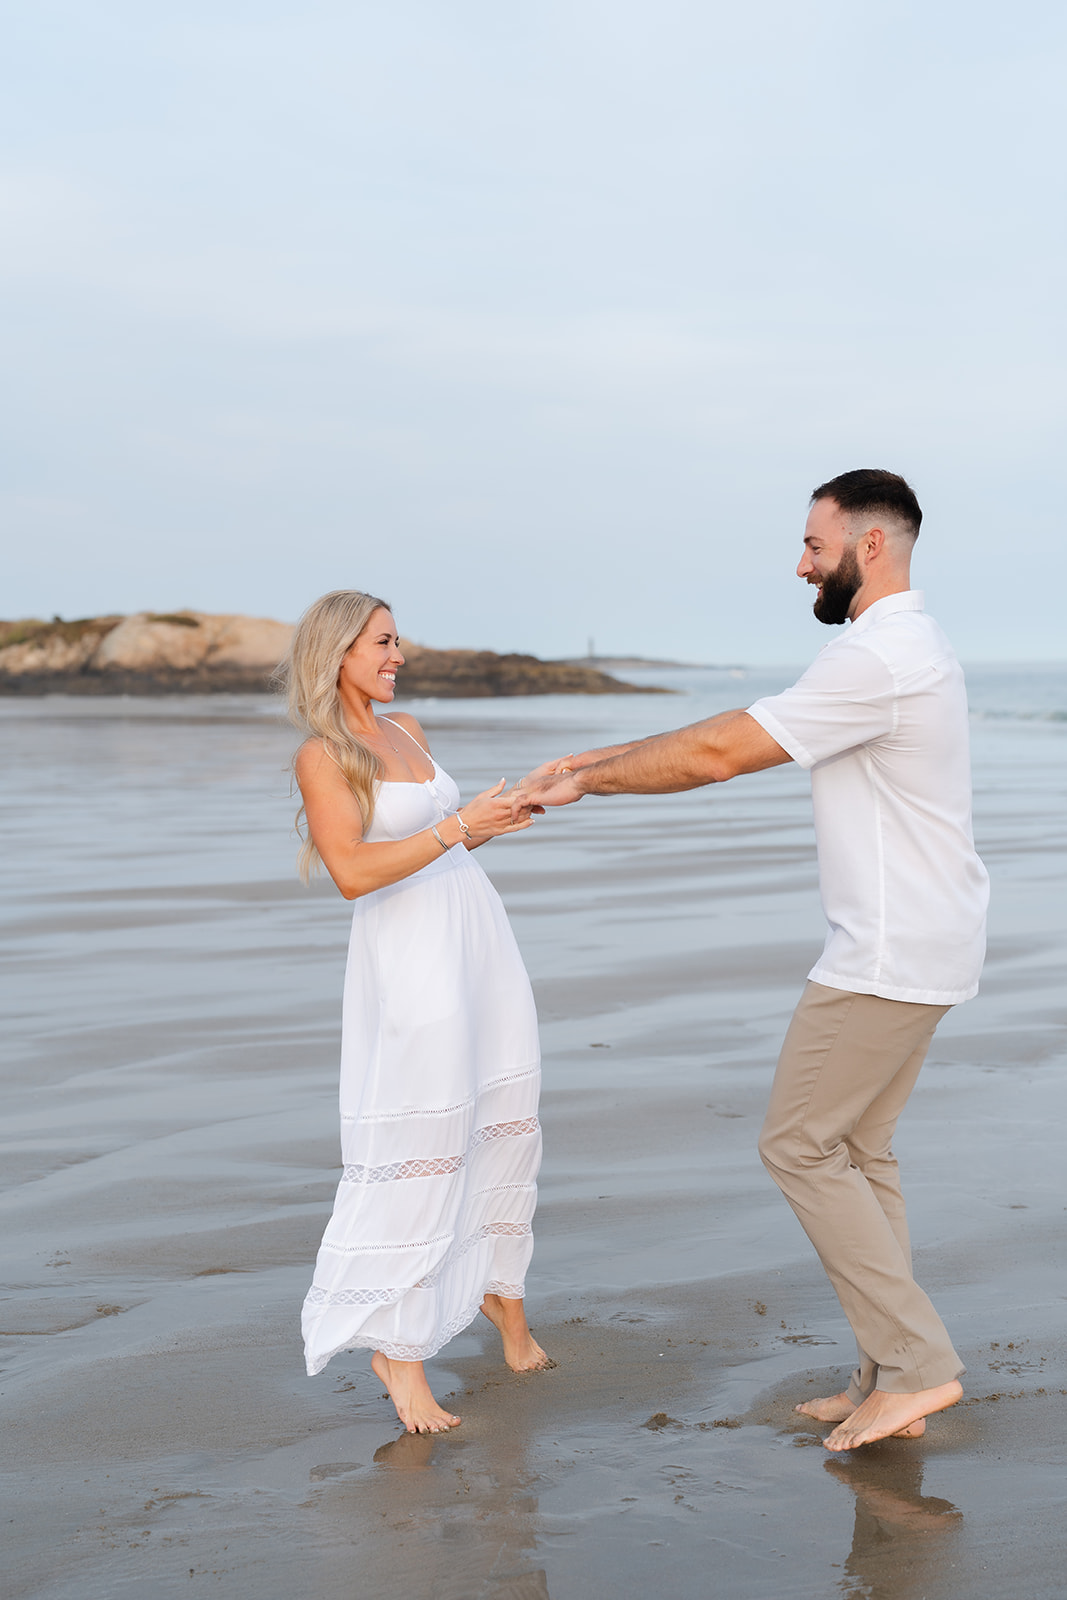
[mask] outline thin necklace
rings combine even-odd
[[[377,730],[381,732],[381,735],[393,750],[399,755],[399,749],[392,741],[388,734],[387,735],[381,727],[382,721],[388,719],[376,718]]]
[[[382,723],[388,719],[375,717],[375,736],[380,736],[396,754],[400,755],[399,748],[392,741],[387,733],[385,733]],[[364,734],[362,738],[365,742],[370,736]],[[357,734],[355,736],[358,740],[361,736]]]

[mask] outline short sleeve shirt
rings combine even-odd
[[[938,624],[924,612],[922,593],[910,591],[878,601],[828,645],[792,688],[751,705],[749,713],[800,766],[811,771],[820,889],[829,931],[824,949],[809,978],[826,986],[916,1003],[953,1004],[975,995],[984,955],[988,876],[973,843],[968,717],[963,671]]]

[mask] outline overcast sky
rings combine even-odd
[[[1067,12],[1053,3],[654,0],[299,0],[40,0],[6,9],[2,98],[5,423],[3,616],[192,608],[292,617],[328,587],[363,587],[391,599],[402,631],[426,643],[571,654],[587,648],[710,661],[801,661],[827,640],[793,571],[810,488],[855,465],[889,466],[912,479],[927,513],[914,578],[966,659],[1064,657],[1064,88]]]

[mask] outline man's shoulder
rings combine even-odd
[[[937,620],[924,610],[893,612],[879,619],[855,638],[854,645],[866,647],[880,658],[895,676],[909,676],[926,668],[959,669],[959,664],[952,645]]]
[[[850,628],[846,628],[841,634],[824,645],[797,681],[798,686],[813,681],[827,681],[835,677],[848,678],[858,675],[862,677],[880,676],[886,665],[884,652],[875,646],[870,629],[854,634]]]

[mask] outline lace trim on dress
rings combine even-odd
[[[508,1299],[524,1299],[525,1284],[490,1280],[474,1302],[437,1332],[432,1342],[423,1346],[395,1343],[358,1333],[348,1338],[318,1359],[311,1370],[313,1375],[321,1372],[332,1358],[343,1351],[364,1348],[377,1349],[389,1359],[408,1361],[423,1361],[432,1358],[458,1333],[470,1325],[478,1314],[485,1293],[496,1293]],[[330,1291],[313,1285],[307,1296],[307,1303],[314,1306],[349,1305],[384,1305],[394,1303],[410,1291],[406,1289],[377,1289]],[[466,1239],[451,1259],[463,1254],[483,1237],[490,1235],[530,1235],[532,1230],[529,1224],[497,1223],[487,1225]],[[426,1279],[414,1287],[432,1287],[430,1280]]]
[[[514,1237],[528,1236],[533,1232],[530,1223],[510,1222],[496,1222],[483,1225],[448,1253],[439,1265],[413,1285],[394,1289],[341,1290],[333,1292],[313,1284],[306,1296],[308,1303],[317,1305],[385,1303],[409,1292],[409,1288],[420,1289],[432,1288],[446,1267],[465,1256],[475,1245],[487,1238],[495,1236]],[[439,1241],[426,1241],[424,1245],[412,1245],[407,1248],[422,1248]],[[367,1246],[361,1248],[372,1251],[393,1246]],[[350,1299],[351,1295],[368,1295],[369,1299]]]
[[[359,1116],[351,1113],[341,1113],[341,1121],[367,1123],[396,1120],[412,1117],[449,1115],[467,1109],[480,1096],[472,1096],[460,1102],[446,1107],[410,1109],[372,1113]],[[504,1074],[489,1080],[481,1086],[480,1095],[505,1083],[514,1082],[536,1075],[540,1069],[540,1063],[536,1061],[515,1072]]]
[[[456,1317],[450,1320],[439,1332],[432,1344],[419,1346],[357,1336],[339,1346],[315,1366],[315,1373],[320,1372],[330,1359],[343,1351],[361,1348],[371,1348],[379,1351],[389,1359],[404,1361],[424,1361],[432,1358],[452,1338],[471,1324],[477,1316],[485,1293],[496,1293],[507,1299],[524,1299],[524,1284],[507,1284],[494,1280],[487,1285],[481,1296]]]
[[[452,1174],[465,1166],[465,1156],[458,1156],[423,1159],[414,1159],[373,1167],[357,1164],[345,1165],[340,1182],[369,1183]]]
[[[322,1304],[348,1306],[384,1305],[393,1303],[409,1291],[402,1289],[380,1289],[366,1288],[343,1290],[330,1293],[320,1288],[313,1287],[306,1297],[310,1304]],[[495,1293],[505,1298],[523,1299],[524,1295],[524,1285],[492,1280],[486,1286],[484,1293]],[[431,1286],[425,1282],[415,1285],[412,1289],[421,1289]]]
[[[457,1334],[469,1326],[478,1315],[481,1305],[481,1296],[475,1302],[451,1320],[440,1330],[432,1344],[421,1346],[379,1341],[368,1341],[368,1347],[372,1345],[388,1359],[403,1361],[424,1361],[431,1358]]]
[[[464,1154],[446,1157],[412,1159],[371,1167],[361,1164],[348,1164],[343,1169],[341,1182],[372,1183],[452,1174],[462,1169],[467,1162]],[[470,1140],[472,1148],[486,1142],[501,1138],[534,1134],[539,1130],[539,1119],[535,1116],[510,1122],[486,1126],[475,1131]]]
[[[540,1127],[537,1115],[522,1119],[490,1125],[477,1129],[472,1136],[471,1142],[472,1146],[503,1137],[518,1136],[536,1133]]]
[[[449,1236],[445,1235],[422,1241],[413,1241],[399,1240],[374,1243],[340,1244],[325,1235],[320,1248],[336,1254],[349,1255],[426,1249],[441,1244],[447,1244]]]
[[[331,1305],[357,1305],[388,1304],[402,1297],[407,1291],[403,1289],[387,1289],[359,1288],[331,1292],[313,1285],[306,1297],[308,1303],[314,1305],[326,1304]]]
[[[528,1236],[533,1232],[530,1223],[497,1222],[484,1225],[466,1238],[445,1256],[443,1260],[428,1274],[412,1287],[419,1289],[432,1288],[445,1270],[461,1259],[478,1243],[491,1236],[506,1236],[517,1237]]]
[[[540,1061],[538,1060],[517,1071],[501,1075],[486,1081],[482,1086],[482,1094],[502,1084],[520,1080],[540,1072]]]
[[[445,1107],[429,1108],[373,1113],[357,1116],[350,1113],[341,1113],[341,1122],[358,1122],[367,1123],[389,1121],[418,1116],[423,1117],[451,1115],[465,1110],[475,1103],[477,1096],[472,1096],[462,1101]]]

